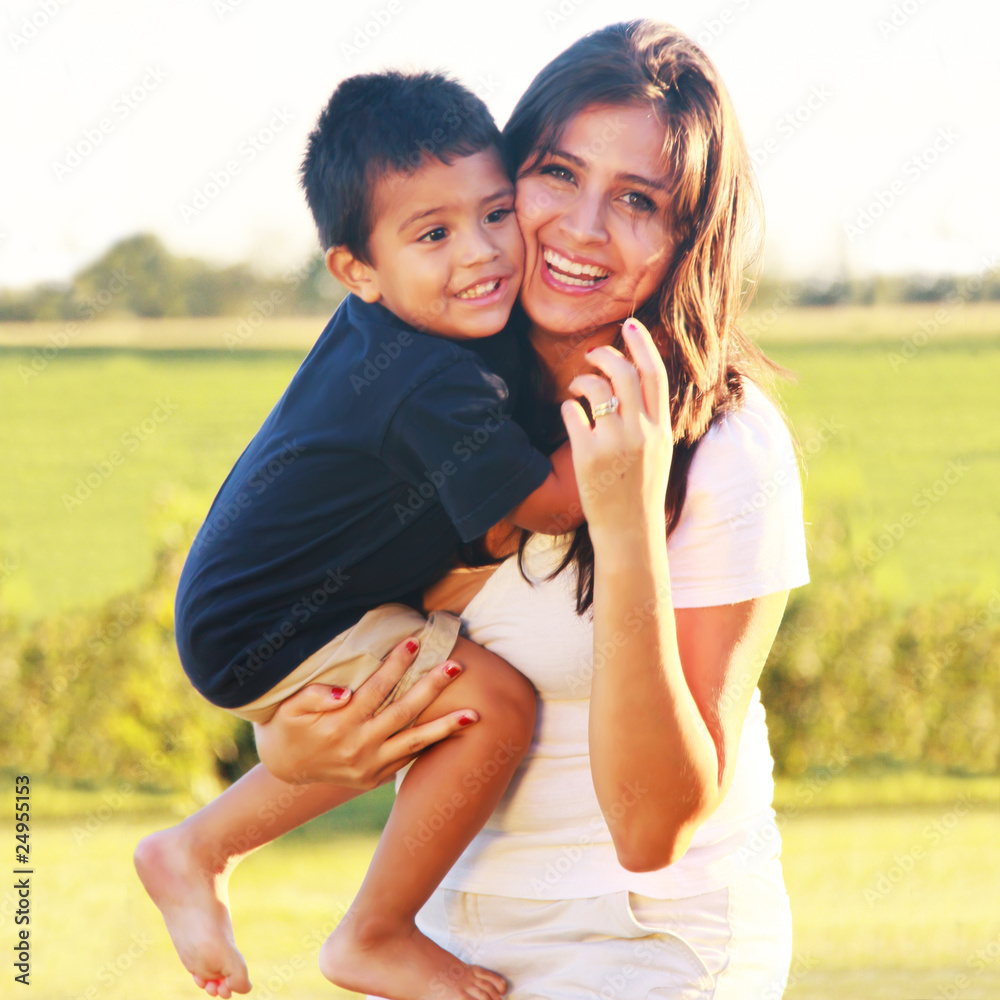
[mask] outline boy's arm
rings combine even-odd
[[[552,471],[540,486],[510,512],[508,518],[519,527],[535,532],[554,535],[563,534],[580,526],[584,520],[569,442],[566,442],[550,456]]]

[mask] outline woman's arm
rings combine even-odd
[[[598,348],[588,357],[609,376],[620,402],[619,412],[598,418],[593,430],[577,402],[563,404],[595,554],[595,665],[590,712],[590,755],[595,789],[623,866],[636,872],[661,868],[682,856],[696,830],[718,805],[731,782],[743,719],[785,606],[788,591],[732,605],[675,611],[671,600],[663,500],[669,473],[672,446],[665,370],[648,334],[638,324],[624,333],[636,367],[611,347]],[[599,404],[609,396],[608,384],[597,376],[580,376],[571,387]]]

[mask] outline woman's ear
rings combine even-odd
[[[359,259],[344,244],[328,248],[325,258],[326,267],[330,274],[349,291],[369,303],[377,302],[381,297],[376,271],[372,266]]]

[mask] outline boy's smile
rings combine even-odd
[[[454,159],[449,166],[430,155],[413,174],[391,174],[379,182],[375,190],[374,223],[369,244],[369,284],[357,293],[369,301],[380,301],[397,316],[418,329],[458,339],[486,337],[499,332],[506,323],[519,291],[523,265],[523,244],[514,213],[514,188],[505,172],[497,152],[493,149]]]

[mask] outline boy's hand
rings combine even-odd
[[[258,753],[262,762],[275,777],[292,784],[322,781],[367,791],[387,781],[422,750],[479,718],[473,710],[460,710],[413,728],[400,731],[431,705],[443,689],[461,673],[461,669],[449,675],[444,668],[457,666],[453,660],[442,663],[417,682],[407,693],[377,716],[373,714],[416,656],[417,649],[408,650],[406,640],[395,647],[378,670],[354,692],[318,684],[309,685],[283,702],[269,722],[254,725]]]

